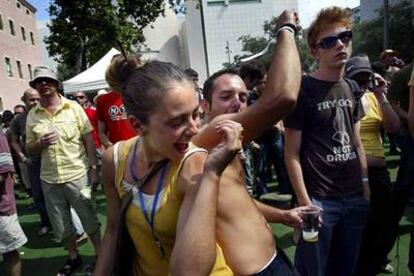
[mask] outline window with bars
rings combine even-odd
[[[31,81],[33,79],[33,75],[32,66],[33,65],[29,64],[27,65],[30,79]]]
[[[32,32],[30,32],[30,37],[32,46],[33,45],[35,45],[34,33]]]
[[[13,20],[9,19],[9,22],[10,34],[14,36],[16,35],[15,33],[15,29]]]
[[[25,29],[22,25],[21,28],[21,32],[23,41],[26,41],[26,34]]]
[[[11,59],[9,57],[5,57],[4,60],[5,60],[5,64],[6,72],[8,77],[13,77],[12,67],[11,63]]]
[[[18,71],[19,77],[21,79],[23,79],[23,73],[21,65],[21,62],[17,60],[16,63]]]

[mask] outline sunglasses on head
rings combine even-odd
[[[337,36],[330,36],[322,38],[316,45],[318,48],[327,49],[333,48],[336,44],[338,39],[343,43],[346,44],[350,42],[352,40],[353,34],[351,30],[350,30],[339,33]]]

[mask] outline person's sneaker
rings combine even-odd
[[[393,148],[389,150],[389,154],[392,155],[400,155],[400,150],[396,148]]]
[[[394,268],[391,266],[393,265],[387,264],[381,267],[381,271],[379,272],[384,273],[385,273],[389,274],[394,273]]]
[[[36,209],[36,207],[34,203],[30,204],[28,207],[28,211],[35,211]]]
[[[83,234],[77,235],[76,245],[79,246],[80,246],[87,242],[88,238],[87,234],[85,232],[81,233]]]
[[[82,260],[79,254],[78,254],[76,258],[72,260],[72,259],[69,258],[66,262],[62,269],[59,270],[57,274],[57,276],[65,276],[72,275],[82,264]]]
[[[95,269],[95,264],[87,264],[89,265],[85,265],[83,270],[84,276],[91,276],[93,275],[94,267]]]
[[[40,228],[37,234],[39,236],[37,237],[42,237],[46,235],[50,230],[48,226],[44,226]]]

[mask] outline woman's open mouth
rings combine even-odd
[[[175,143],[174,146],[177,151],[182,154],[184,154],[187,150],[189,146],[189,143]]]

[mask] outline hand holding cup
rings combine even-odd
[[[318,237],[321,220],[322,209],[316,206],[305,206],[307,207],[302,207],[300,210],[300,217],[302,218],[303,224],[302,232],[303,240],[307,242],[316,242],[318,241]]]
[[[54,144],[57,142],[58,136],[56,129],[52,126],[49,126],[47,133],[42,136],[41,136],[40,140],[40,144],[44,146],[49,146]]]

